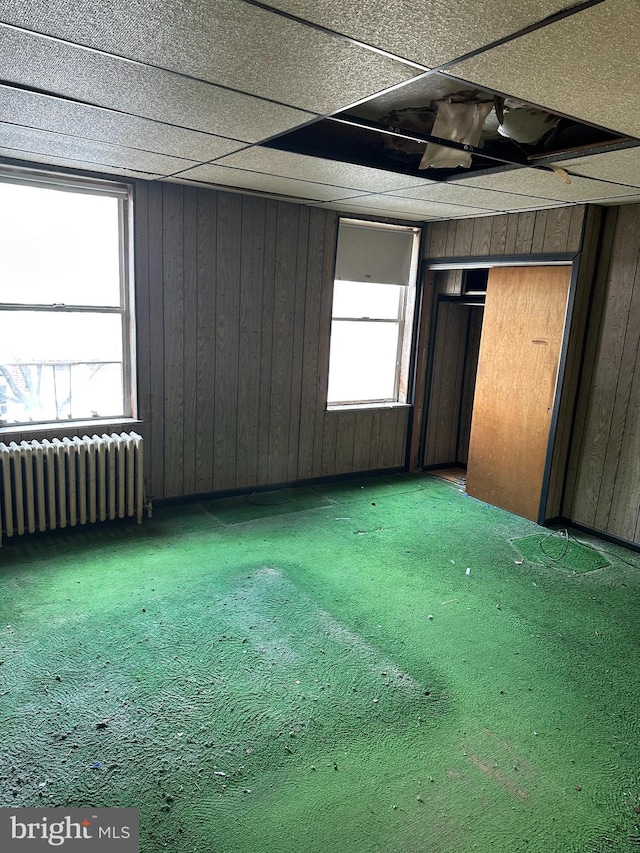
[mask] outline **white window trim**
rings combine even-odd
[[[364,410],[373,410],[393,408],[406,408],[412,406],[408,401],[408,384],[413,338],[413,322],[415,314],[418,268],[420,261],[420,250],[421,230],[420,226],[406,226],[367,220],[360,220],[349,217],[339,217],[338,229],[342,223],[372,229],[400,231],[413,233],[412,253],[408,284],[404,286],[403,305],[399,322],[400,326],[394,399],[326,402],[326,411]],[[396,320],[334,317],[332,309],[331,323],[335,320],[348,320],[352,322],[392,322]],[[334,284],[336,280],[336,272],[334,268]]]
[[[0,170],[0,182],[44,187],[77,193],[108,196],[118,199],[120,266],[120,305],[116,307],[20,303],[0,303],[0,311],[24,311],[110,313],[120,314],[122,319],[123,363],[122,367],[123,413],[120,417],[99,417],[89,420],[84,418],[4,423],[0,417],[0,435],[62,429],[69,425],[75,428],[119,424],[138,423],[136,368],[134,279],[133,186],[127,183],[89,178],[8,165],[1,165]]]

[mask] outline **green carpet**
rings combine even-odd
[[[562,530],[550,533],[536,534],[526,537],[513,540],[513,544],[522,556],[531,562],[577,572],[589,572],[604,568],[610,565],[608,559],[596,549],[573,540],[568,532]]]
[[[127,806],[139,808],[143,853],[468,853],[626,853],[640,848],[639,645],[640,554],[576,534],[603,564],[598,571],[533,561],[525,547],[550,531],[464,495],[455,484],[425,476],[402,475],[323,485],[255,502],[240,497],[160,509],[144,525],[115,524],[5,541],[0,566],[0,806]]]

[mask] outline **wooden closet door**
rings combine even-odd
[[[568,266],[493,268],[489,274],[474,402],[467,474],[467,491],[470,495],[535,521],[538,517],[564,326],[571,270]]]

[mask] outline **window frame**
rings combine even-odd
[[[0,435],[13,432],[24,432],[31,429],[57,429],[67,425],[124,423],[137,420],[137,388],[136,375],[133,237],[133,186],[127,183],[1,165],[0,170],[0,182],[28,186],[45,188],[68,192],[115,198],[118,202],[119,290],[119,306],[54,303],[17,303],[0,302],[0,313],[18,311],[33,311],[54,314],[113,314],[121,316],[122,370],[122,415],[50,419],[39,421],[32,420],[19,422],[6,420],[6,414],[0,414]]]
[[[334,321],[362,322],[370,324],[385,323],[398,324],[398,342],[396,356],[394,386],[394,394],[392,398],[380,398],[364,400],[353,400],[337,401],[329,400],[327,387],[327,411],[350,409],[358,409],[400,407],[408,405],[409,377],[413,339],[418,271],[420,257],[421,227],[386,223],[370,220],[360,220],[349,217],[340,217],[338,221],[338,234],[341,224],[353,225],[374,230],[390,230],[413,234],[408,284],[386,285],[382,286],[398,286],[402,288],[399,300],[398,319],[333,316],[333,295],[337,278],[337,257],[334,272],[329,337],[329,361],[331,357],[331,339]],[[372,280],[371,284],[377,283]]]

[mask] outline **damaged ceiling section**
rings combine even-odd
[[[283,135],[265,144],[275,149],[389,170],[412,176],[442,181],[498,169],[540,166],[554,162],[553,170],[562,174],[557,161],[640,145],[639,140],[541,108],[510,96],[481,89],[443,73],[433,71],[402,86],[349,109]]]

